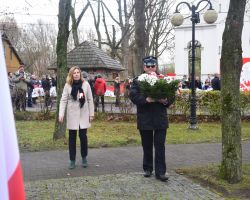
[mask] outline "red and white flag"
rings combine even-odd
[[[0,96],[1,94],[0,101],[0,200],[25,200],[25,195],[23,179],[18,146],[15,125],[13,114],[13,109],[12,109],[10,93],[5,62],[2,41],[0,37]]]

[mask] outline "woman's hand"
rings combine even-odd
[[[93,121],[94,117],[95,116],[90,116],[89,118],[90,122]]]
[[[63,123],[64,119],[64,116],[59,116],[58,121],[61,123]]]

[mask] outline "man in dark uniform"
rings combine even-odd
[[[131,100],[137,107],[137,127],[139,130],[141,137],[142,144],[143,150],[143,168],[145,173],[143,177],[149,177],[152,175],[153,167],[153,160],[154,160],[155,171],[155,175],[156,179],[163,181],[168,181],[168,176],[166,176],[165,148],[166,130],[168,127],[167,111],[166,108],[172,103],[166,99],[161,99],[155,100],[150,97],[143,96],[140,91],[140,88],[136,77],[133,82],[131,87],[129,96]],[[144,68],[144,72],[148,74],[155,73],[156,69],[157,57],[150,56],[143,59]],[[154,144],[155,150],[155,159],[153,159],[153,146]]]

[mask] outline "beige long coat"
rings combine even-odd
[[[67,106],[67,128],[71,130],[78,130],[80,125],[80,129],[85,129],[90,127],[91,126],[89,117],[94,116],[94,109],[93,98],[90,86],[88,82],[84,81],[82,85],[82,88],[84,92],[86,101],[85,102],[84,106],[80,109],[79,100],[79,93],[76,100],[75,101],[71,95],[72,86],[67,83],[65,84],[60,102],[59,112],[59,116],[62,117],[64,116],[66,108]]]

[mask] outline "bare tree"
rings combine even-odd
[[[94,41],[95,39],[95,35],[94,30],[90,29],[88,30],[87,30],[86,34],[87,32],[87,36],[86,36],[88,41]]]
[[[79,44],[78,29],[78,27],[80,23],[83,16],[90,4],[89,2],[85,5],[77,19],[76,20],[75,14],[75,5],[76,1],[75,0],[74,7],[72,5],[71,8],[71,13],[70,11],[72,22],[72,33],[75,47],[77,47]]]
[[[174,4],[174,0],[151,0],[147,2],[146,11],[146,36],[147,40],[146,49],[146,55],[153,54],[151,55],[160,56],[166,50],[172,50],[173,48],[173,41],[174,37],[172,33],[172,26],[170,22],[170,16],[171,10]]]
[[[28,28],[24,30],[22,36],[19,41],[19,46],[18,50],[21,56],[28,68],[29,72],[34,73],[39,76],[49,73],[47,68],[52,62],[55,58],[55,48],[56,32],[54,27],[49,25],[44,24],[43,20],[38,20],[37,24],[29,26]]]
[[[95,0],[97,3],[97,13],[95,13],[93,6],[90,2],[90,0],[88,0],[88,2],[90,5],[91,11],[94,19],[94,23],[98,39],[98,46],[100,49],[102,45],[101,44],[102,39],[100,29],[100,12],[101,4],[101,0]]]
[[[221,176],[225,179],[230,183],[235,183],[239,182],[242,178],[242,156],[241,133],[241,123],[240,100],[240,92],[239,88],[240,84],[240,77],[242,66],[242,41],[241,41],[245,8],[246,4],[246,0],[230,0],[229,10],[228,12],[223,35],[221,63],[221,96],[222,114],[221,118],[222,122],[222,161],[220,171]]]
[[[55,128],[54,132],[53,139],[56,139],[65,138],[66,126],[66,121],[65,119],[63,123],[59,123],[58,119],[59,113],[59,106],[60,100],[65,82],[67,73],[68,72],[67,65],[67,45],[69,34],[69,24],[70,16],[71,4],[71,0],[60,0],[59,3],[58,25],[57,47],[56,49],[57,55],[57,100],[58,98],[57,105],[56,120],[55,124]]]
[[[132,1],[122,0],[116,0],[117,4],[118,12],[115,12],[109,8],[103,0],[92,0],[92,2],[97,3],[96,7],[98,8],[99,4],[101,2],[102,13],[103,23],[105,29],[106,41],[98,39],[99,43],[107,45],[110,49],[109,52],[112,58],[116,59],[118,58],[126,69],[133,73],[130,75],[136,75],[141,72],[142,69],[140,65],[137,61],[132,65],[132,58],[131,50],[135,52],[134,56],[137,57],[138,55],[137,53],[138,49],[134,49],[136,44],[135,40],[136,36],[131,34],[134,34],[134,22],[132,18],[134,11],[136,1],[130,0]],[[145,28],[141,31],[145,33],[145,37],[142,40],[146,52],[142,54],[144,54],[141,58],[145,55],[154,54],[152,55],[158,56],[162,55],[163,52],[167,50],[172,50],[173,46],[173,42],[172,27],[170,24],[170,19],[169,14],[174,2],[173,0],[145,0],[145,7],[144,11],[139,10],[146,13],[145,24]],[[93,6],[91,5],[95,23],[96,29],[97,31],[99,28],[99,20],[100,14],[100,10],[98,9],[98,13],[96,15],[94,12]],[[113,21],[112,29],[109,29],[106,19],[107,12]],[[134,70],[129,70],[129,67],[133,67]],[[143,25],[139,21],[138,25]],[[130,66],[128,63],[130,59]],[[102,34],[99,38],[103,37]],[[134,21],[136,18],[134,15]],[[126,77],[129,74],[125,74]],[[141,39],[141,35],[139,38]],[[141,13],[143,15],[145,14]]]
[[[171,10],[174,4],[174,0],[145,0],[145,35],[143,40],[144,44],[145,51],[144,55],[153,55],[158,57],[162,55],[164,51],[168,51],[171,53],[173,49],[173,43],[174,37],[172,33],[172,26],[170,22],[170,16]],[[135,58],[135,63],[133,66],[134,71],[134,75],[137,75],[142,69],[141,65],[137,63],[139,60]],[[135,49],[135,57],[138,57],[137,53]],[[136,0],[135,3],[139,3]],[[143,31],[142,29],[139,31]],[[136,21],[136,15],[135,18]],[[136,33],[135,36],[136,39]],[[140,62],[141,63],[141,59]]]
[[[133,31],[133,26],[130,25],[129,22],[133,13],[134,7],[133,1],[131,1],[130,5],[130,9],[129,9],[127,4],[127,0],[116,0],[118,8],[118,19],[115,17],[106,4],[102,0],[103,20],[104,26],[107,39],[107,42],[102,42],[105,44],[109,46],[111,50],[111,56],[114,58],[118,57],[121,62],[125,68],[127,73],[128,71],[129,49],[129,43],[130,37]],[[107,26],[105,18],[105,11],[107,11],[109,15],[118,27],[120,28],[121,32],[121,37],[117,40],[116,34],[116,30],[114,25],[112,25],[112,35],[110,35]],[[119,53],[118,49],[121,49],[120,53]],[[124,75],[127,76],[127,74]]]
[[[18,46],[18,41],[19,41],[22,34],[22,31],[20,27],[18,27],[18,26],[15,19],[11,17],[6,17],[2,19],[1,18],[0,25],[0,30],[2,33],[5,32],[12,44],[16,49]]]
[[[12,45],[14,46],[22,60],[26,64],[27,69],[30,73],[34,73],[39,76],[48,73],[47,68],[50,64],[55,58],[55,42],[56,38],[55,33],[55,28],[45,23],[41,20],[37,20],[37,24],[32,24],[26,28],[19,28],[13,18],[8,18],[3,20],[0,24],[0,28],[5,32],[10,40]]]

